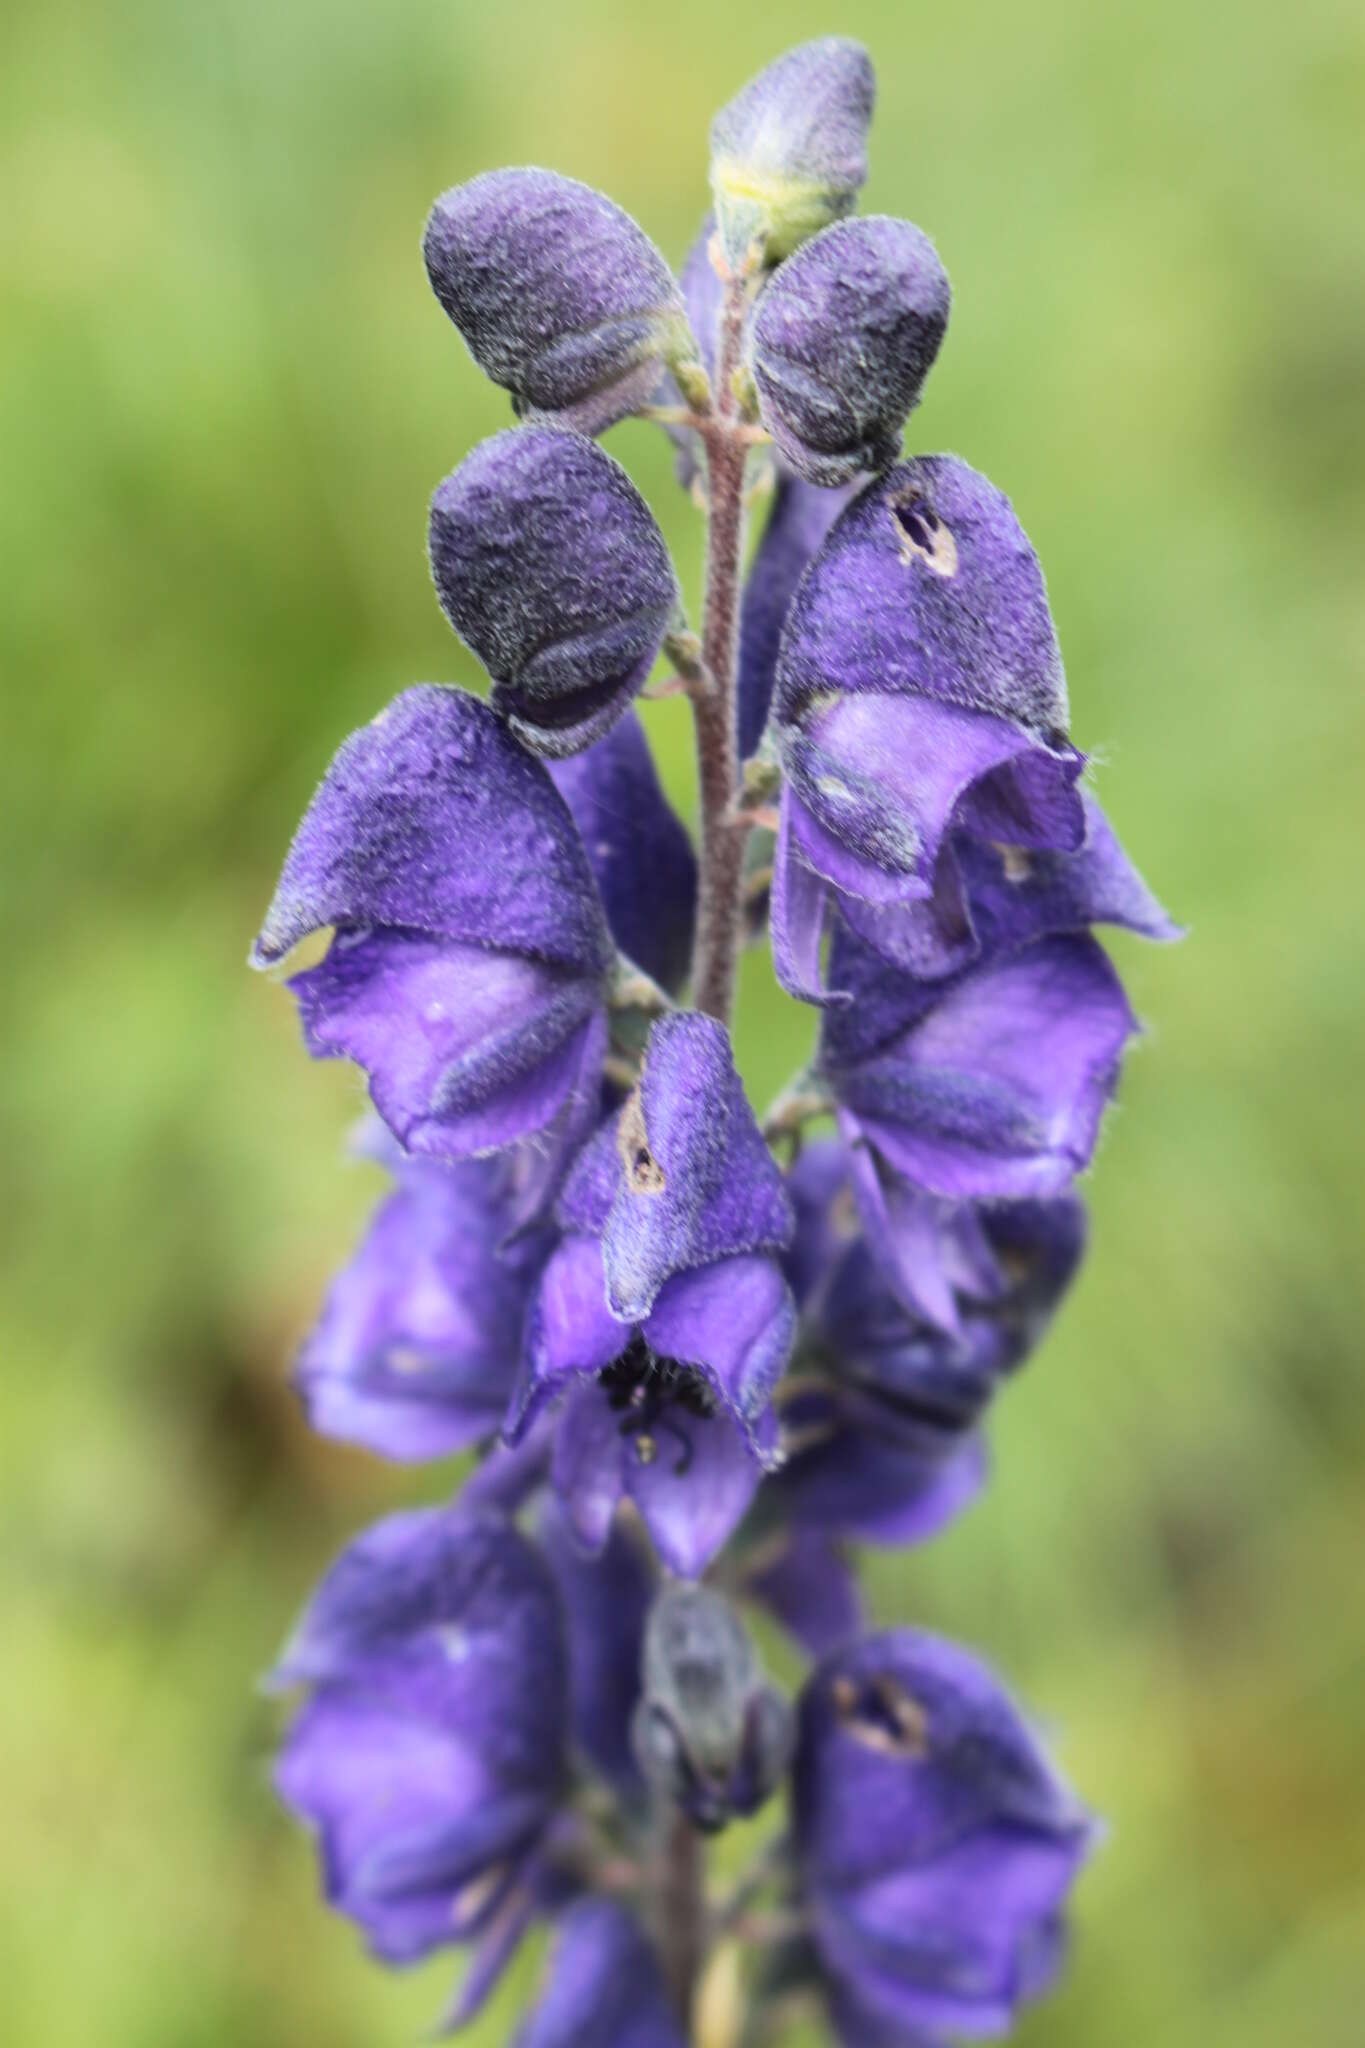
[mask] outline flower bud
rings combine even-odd
[[[557,428],[510,429],[480,444],[437,490],[431,509],[429,547],[433,578],[445,616],[493,677],[493,704],[528,749],[554,759],[576,753],[610,730],[645,681],[678,604],[678,585],[664,540],[647,505],[621,467],[585,437]]]
[[[810,483],[829,487],[845,484],[861,471],[880,471],[896,459],[906,417],[915,406],[946,329],[951,296],[947,276],[930,240],[912,224],[882,216],[841,222],[817,235],[777,272],[759,300],[750,331],[749,362],[758,390],[761,415],[787,465]]]
[[[610,200],[580,182],[540,169],[506,169],[485,174],[442,195],[433,208],[424,237],[424,257],[434,292],[485,373],[512,393],[517,412],[597,433],[631,413],[650,396],[663,363],[693,364],[697,357],[676,281],[659,251],[635,222]]]
[[[759,261],[770,265],[781,261],[813,233],[850,212],[867,175],[866,137],[875,99],[875,77],[866,49],[850,39],[826,36],[791,49],[761,72],[714,118],[711,131],[711,183],[727,258],[734,268],[745,268],[756,244]]]
[[[792,1715],[786,1699],[764,1679],[751,1642],[735,1610],[717,1595],[702,1587],[669,1586],[654,1603],[646,1630],[642,1668],[643,1696],[634,1721],[634,1742],[641,1769],[656,1792],[672,1800],[707,1832],[721,1827],[733,1816],[753,1813],[771,1793],[785,1771],[792,1747]]]

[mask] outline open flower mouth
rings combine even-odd
[[[680,1478],[690,1470],[695,1449],[692,1437],[680,1414],[697,1423],[711,1420],[715,1410],[715,1397],[701,1374],[693,1368],[654,1354],[638,1332],[621,1357],[598,1373],[598,1381],[606,1394],[610,1408],[621,1415],[619,1435],[633,1440],[635,1454],[642,1466],[653,1464],[659,1455],[659,1434],[665,1435],[677,1447],[672,1472]]]

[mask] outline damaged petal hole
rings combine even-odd
[[[835,1678],[831,1687],[832,1701],[841,1722],[855,1739],[883,1755],[920,1760],[929,1754],[929,1722],[923,1706],[890,1674],[882,1674],[860,1681],[843,1674]]]
[[[618,1151],[630,1190],[639,1195],[656,1196],[665,1192],[666,1176],[650,1147],[639,1090],[635,1089],[622,1109],[617,1135]]]
[[[933,573],[946,579],[954,576],[958,567],[958,551],[953,532],[936,514],[926,498],[917,491],[890,501],[889,510],[901,547],[902,559],[907,562],[917,556]]]

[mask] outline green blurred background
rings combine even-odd
[[[1362,1406],[1361,873],[1365,290],[1365,19],[1348,0],[1095,8],[1079,0],[753,9],[701,0],[676,13],[505,0],[496,8],[342,0],[9,0],[0,53],[0,652],[5,680],[5,1375],[0,1402],[0,2033],[10,2042],[149,2048],[367,2048],[409,2040],[439,2007],[452,1964],[390,1979],[317,1904],[307,1845],[274,1809],[265,1777],[274,1715],[252,1690],[301,1596],[344,1532],[430,1483],[308,1440],[285,1388],[288,1358],[377,1186],[340,1148],[362,1094],[354,1073],[304,1060],[289,1000],[243,967],[289,833],[336,741],[414,678],[477,680],[440,618],[424,569],[425,505],[434,483],[507,414],[428,295],[418,251],[425,208],[440,189],[499,162],[544,162],[608,188],[679,259],[702,210],[709,113],[778,48],[833,27],[869,42],[882,83],[867,207],[909,213],[935,235],[956,287],[953,326],[911,441],[961,451],[1010,491],[1046,563],[1070,674],[1077,738],[1100,759],[1102,797],[1152,882],[1193,929],[1182,949],[1118,948],[1148,1025],[1092,1179],[1094,1254],[1057,1331],[997,1412],[993,1490],[942,1543],[877,1570],[876,1604],[978,1644],[1055,1726],[1066,1764],[1113,1831],[1082,1891],[1074,1968],[1020,2037],[1048,2048],[1354,2048],[1365,2036],[1365,1418]],[[760,1099],[805,1049],[809,1025],[750,960],[738,1044]],[[656,430],[627,426],[610,443],[654,500],[693,592],[700,534]],[[692,803],[685,717],[669,704],[648,714],[672,791]],[[506,1997],[476,2039],[506,2039]]]

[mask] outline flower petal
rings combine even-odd
[[[280,960],[307,934],[331,925],[355,928],[388,926],[526,955],[589,976],[604,973],[611,959],[610,941],[585,853],[566,807],[543,768],[518,747],[486,704],[462,691],[422,684],[401,694],[378,718],[343,742],[300,826],[251,960],[259,968]]]

